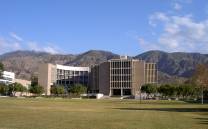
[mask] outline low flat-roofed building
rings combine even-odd
[[[31,81],[26,80],[22,79],[15,79],[15,82],[18,83],[19,83],[28,89],[29,89],[30,84],[31,86]]]
[[[3,71],[2,73],[2,77],[0,79],[0,83],[9,84],[11,84],[15,82],[15,73],[6,71]]]
[[[50,95],[50,90],[52,85],[62,85],[66,87],[69,86],[76,84],[82,84],[86,86],[88,86],[89,82],[89,76],[90,68],[88,67],[81,67],[67,66],[61,65],[55,64],[57,65],[49,64],[40,64],[39,66],[38,81],[39,85],[43,86],[45,91],[46,96],[47,95]]]

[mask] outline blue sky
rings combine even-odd
[[[52,53],[77,54],[93,49],[112,51],[112,52],[123,55],[136,55],[149,50],[161,50],[169,52],[183,51],[184,52],[193,52],[208,53],[208,0],[0,0],[0,54],[16,50],[27,50],[44,51]]]

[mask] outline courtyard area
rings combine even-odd
[[[117,99],[107,100],[91,100],[85,99],[81,100],[75,99],[67,99],[35,98],[0,98],[0,129],[208,129],[208,105],[206,104],[203,105],[177,101],[142,101],[141,103],[137,100],[121,100]]]

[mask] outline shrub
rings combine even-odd
[[[51,93],[56,95],[60,95],[65,93],[65,89],[64,86],[52,86],[51,89]]]
[[[39,85],[33,85],[35,86],[30,86],[29,90],[31,94],[32,93],[39,95],[43,93],[44,91],[43,87]]]
[[[143,92],[147,93],[149,99],[149,95],[152,94],[156,93],[157,91],[157,86],[153,84],[146,84],[141,87],[141,92]]]
[[[169,97],[173,97],[171,96],[175,95],[176,91],[175,88],[176,90],[175,86],[170,85],[168,84],[164,84],[166,85],[161,85],[158,89],[158,91],[161,95],[162,93],[162,96],[166,97],[164,98]]]
[[[79,95],[87,92],[87,87],[81,84],[77,84],[73,85],[73,86],[69,88],[69,93],[76,94],[74,95]]]

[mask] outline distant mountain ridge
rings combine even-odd
[[[101,63],[101,62],[120,56],[118,55],[110,52],[98,50],[90,50],[90,51],[77,55],[69,54],[65,55],[61,54],[52,54],[44,52],[28,51],[17,51],[6,53],[2,55],[0,55],[0,60],[4,65],[6,70],[15,72],[17,78],[27,79],[28,80],[30,79],[32,74],[37,75],[38,68],[38,64],[43,63],[47,63],[60,64],[78,66],[89,66]]]
[[[48,63],[61,64],[79,66],[89,66],[101,63],[110,59],[119,57],[119,55],[108,51],[96,50],[91,50],[77,55],[69,54],[65,55],[61,54],[52,54],[44,52],[28,51],[18,51],[7,53],[0,55],[0,61],[5,65],[5,69],[16,73],[16,77],[29,80],[32,74],[37,74],[38,68],[38,64],[43,63]],[[157,63],[159,72],[159,81],[162,82],[165,80],[170,81],[174,79],[183,79],[191,76],[193,72],[196,65],[200,63],[208,63],[208,54],[192,53],[185,53],[181,52],[169,53],[161,51],[149,51],[144,53],[143,53],[131,58],[144,60],[148,62],[153,62]]]
[[[153,62],[157,63],[158,69],[160,71],[172,76],[186,77],[190,77],[193,73],[196,65],[199,64],[203,63],[207,64],[208,62],[208,54],[193,53],[189,53],[179,52],[169,53],[161,51],[149,51],[136,56],[134,57],[137,59],[142,59],[149,62]]]
[[[106,61],[110,59],[119,57],[119,55],[117,54],[115,54],[111,52],[100,50],[91,50],[89,51],[88,51],[79,55],[77,55],[75,59],[71,61],[65,63],[65,65],[69,65],[82,66],[89,66],[101,63],[102,62]]]

